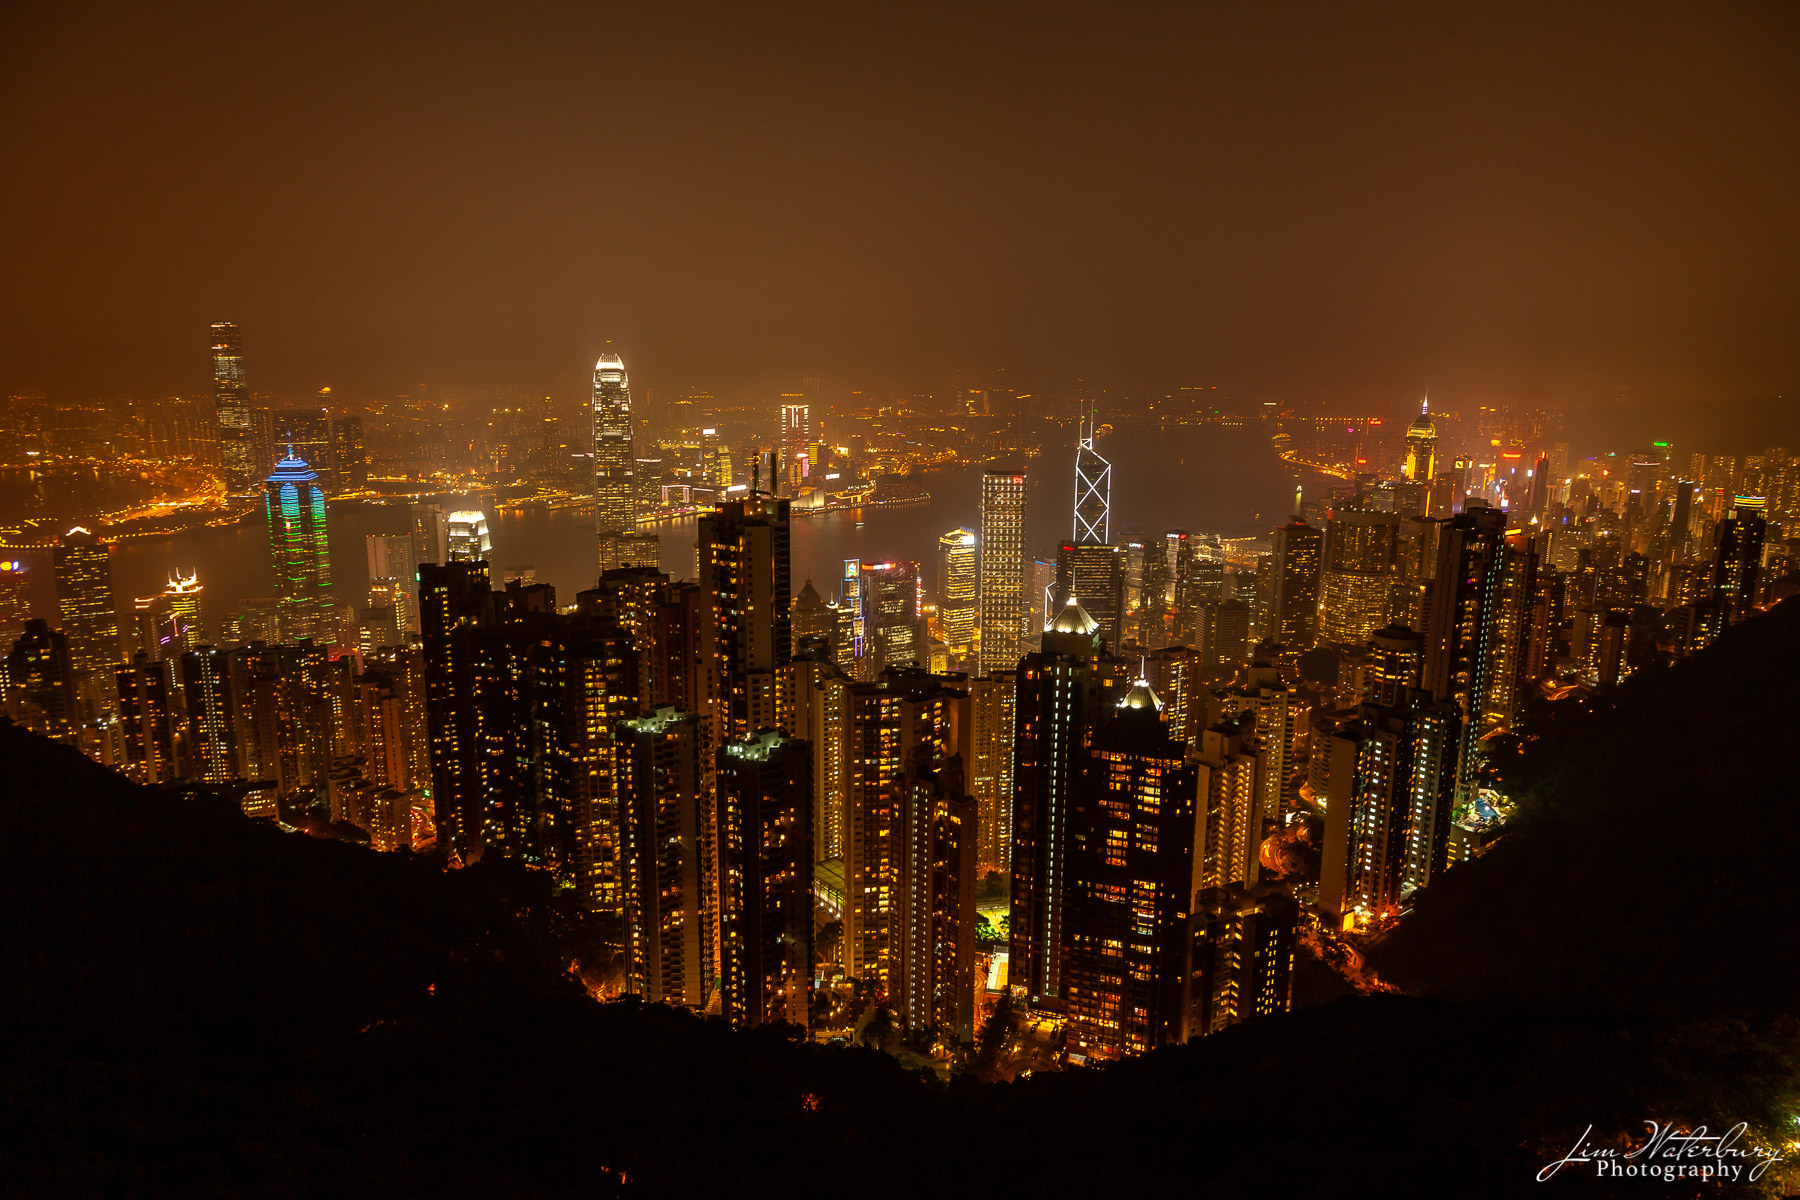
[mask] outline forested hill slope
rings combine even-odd
[[[1417,909],[1370,957],[1387,979],[1406,990],[1461,1000],[1494,1000],[1679,1014],[1800,1012],[1800,726],[1800,604],[1789,602],[1731,629],[1712,647],[1667,669],[1640,673],[1578,712],[1559,714],[1507,769],[1510,785],[1526,793],[1520,816],[1484,858],[1449,872],[1423,895]]]
[[[10,1131],[6,1189],[19,1195],[756,1195],[844,1188],[861,1197],[950,1195],[974,1188],[1029,1195],[1332,1196],[1419,1191],[1464,1196],[1539,1194],[1532,1176],[1588,1126],[1636,1135],[1644,1119],[1781,1121],[1795,1108],[1800,1033],[1773,1014],[1792,1003],[1792,818],[1797,616],[1782,610],[1737,629],[1712,653],[1622,690],[1617,711],[1563,724],[1525,757],[1544,813],[1485,858],[1448,874],[1437,897],[1379,951],[1382,970],[1432,996],[1368,996],[1246,1026],[1105,1070],[1066,1072],[1009,1085],[928,1082],[875,1051],[817,1047],[637,1003],[596,1005],[573,980],[545,925],[545,876],[493,863],[447,873],[431,862],[277,831],[208,802],[137,787],[67,749],[0,725],[0,1027],[0,1119]],[[1685,831],[1676,840],[1614,830],[1618,814],[1639,815]],[[1580,1195],[1641,1195],[1644,1182],[1581,1179]],[[1606,953],[1639,961],[1586,966],[1581,955],[1607,937]],[[1760,938],[1764,956],[1732,957]]]

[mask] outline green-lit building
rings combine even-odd
[[[308,636],[318,645],[331,645],[335,640],[325,497],[316,472],[290,449],[265,482],[265,505],[284,642]]]

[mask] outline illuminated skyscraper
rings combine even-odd
[[[845,774],[846,770],[848,678],[831,659],[829,652],[814,642],[802,647],[793,659],[778,670],[778,725],[787,736],[809,743],[812,765],[812,840],[814,862],[843,858]]]
[[[619,800],[624,841],[625,990],[646,1000],[703,1009],[707,1006],[716,974],[716,859],[712,853],[705,780],[699,760],[705,733],[698,718],[666,706],[643,718],[624,722],[620,728]]]
[[[716,848],[719,889],[720,955],[721,1011],[737,1027],[784,1021],[806,1028],[810,1023],[813,924],[812,749],[806,742],[765,730],[754,737],[726,745],[718,760],[718,793],[711,841]]]
[[[1291,649],[1309,648],[1317,638],[1320,576],[1323,546],[1322,531],[1298,519],[1274,532],[1271,568],[1272,591],[1269,602],[1268,626],[1262,633]]]
[[[342,416],[333,421],[331,428],[331,460],[333,464],[333,483],[340,491],[364,489],[367,485],[369,470],[369,458],[364,439],[362,418],[358,416]]]
[[[73,744],[77,738],[79,713],[68,644],[64,635],[41,619],[32,618],[25,622],[23,632],[13,644],[5,662],[5,674],[10,687],[20,691],[20,720],[25,727],[44,736]]]
[[[29,595],[29,571],[23,560],[0,560],[0,640],[8,645],[22,633],[30,612]]]
[[[1146,680],[1140,677],[1094,734],[1083,797],[1072,813],[1067,865],[1069,874],[1064,967],[1071,1059],[1104,1060],[1187,1041],[1191,914],[1197,886],[1195,799],[1197,765],[1189,760],[1183,741],[1170,736],[1160,716],[1161,704]]]
[[[400,632],[418,631],[417,586],[418,561],[415,538],[406,534],[370,534],[365,537],[369,576],[371,583],[371,606],[379,603],[374,593],[381,588],[381,600],[394,605],[396,623]]]
[[[1011,669],[1018,664],[1029,604],[1025,589],[1024,528],[1026,479],[1024,472],[991,468],[984,472],[981,501],[980,573],[980,675]]]
[[[620,565],[616,537],[636,530],[635,465],[631,398],[627,373],[619,355],[601,354],[594,369],[592,407],[595,466],[594,490],[601,571]]]
[[[414,548],[413,559],[415,565],[429,562],[440,563],[446,562],[447,514],[442,505],[433,502],[415,501],[410,507]]]
[[[266,482],[265,505],[271,555],[275,572],[276,596],[281,603],[283,632],[286,639],[310,638],[318,645],[330,645],[335,636],[325,498],[316,474],[305,461],[290,454],[279,463]]]
[[[904,911],[899,893],[905,796],[914,783],[941,769],[957,750],[956,733],[967,725],[967,695],[921,670],[889,670],[876,681],[850,684],[846,697],[847,746],[846,751],[844,867],[845,888],[844,965],[850,976],[893,990],[898,986],[897,960],[905,930],[896,926]]]
[[[1147,539],[1140,528],[1128,528],[1122,532],[1121,543],[1125,556],[1125,610],[1130,627],[1135,633],[1135,616],[1143,602]]]
[[[1322,572],[1319,637],[1330,643],[1361,644],[1376,630],[1386,626],[1390,593],[1398,575],[1398,514],[1345,505],[1332,510],[1327,529]]]
[[[972,650],[979,610],[978,601],[979,588],[977,538],[973,531],[957,529],[939,536],[939,616],[944,642],[952,654],[961,657]]]
[[[1428,401],[1422,405],[1421,412],[1410,424],[1405,435],[1405,456],[1402,469],[1403,477],[1410,482],[1428,484],[1433,480],[1436,434],[1435,426],[1428,415]]]
[[[1291,1006],[1293,967],[1299,913],[1294,898],[1281,891],[1228,887],[1205,889],[1196,900],[1193,927],[1194,962],[1189,1037],[1202,1037],[1248,1018],[1286,1012]]]
[[[1536,556],[1530,538],[1508,536],[1505,513],[1470,497],[1463,510],[1445,525],[1427,611],[1421,685],[1436,701],[1454,701],[1461,716],[1457,807],[1472,801],[1477,775],[1476,746],[1491,731],[1509,729],[1527,690],[1532,619],[1536,610]]]
[[[1335,736],[1354,751],[1332,775],[1327,800],[1320,900],[1321,909],[1339,923],[1353,911],[1366,921],[1394,916],[1409,893],[1426,886],[1449,865],[1447,850],[1456,802],[1458,761],[1463,749],[1461,710],[1453,701],[1431,702],[1425,693],[1413,691],[1397,706],[1364,705],[1361,720]]]
[[[61,625],[69,643],[72,662],[76,671],[111,672],[120,660],[119,632],[111,579],[110,545],[99,541],[88,529],[76,526],[63,535],[53,557]]]
[[[913,755],[918,760],[898,788],[894,829],[896,901],[891,946],[893,965],[890,988],[897,1013],[910,1030],[933,1028],[966,1044],[973,1042],[977,844],[977,803],[963,792],[963,759],[953,754],[936,770],[929,765],[932,747],[917,747]]]
[[[1076,597],[1098,626],[1100,636],[1108,649],[1115,652],[1122,643],[1125,578],[1125,556],[1123,548],[1100,543],[1062,542],[1058,549],[1055,591],[1056,602],[1059,606]]]
[[[232,699],[230,659],[226,653],[209,645],[203,645],[183,652],[179,660],[186,716],[185,773],[186,778],[213,783],[227,783],[237,775],[238,751],[235,721],[236,706]]]
[[[865,653],[861,661],[862,678],[873,679],[887,667],[926,666],[926,624],[922,603],[922,586],[918,564],[913,562],[864,564],[861,592],[864,607]]]
[[[226,492],[233,495],[249,494],[254,491],[259,457],[237,328],[233,323],[219,322],[212,325],[212,343],[215,415],[218,427],[219,455]]]
[[[1016,731],[1017,671],[1001,671],[969,681],[973,733],[965,753],[969,760],[970,790],[978,806],[978,862],[981,872],[1009,872],[1012,849],[1012,800],[1014,789],[1014,736]]]
[[[1068,855],[1072,813],[1078,801],[1088,743],[1102,714],[1115,706],[1122,690],[1123,664],[1103,658],[1098,625],[1073,596],[1042,637],[1042,650],[1025,656],[1019,664],[1016,718],[1009,973],[1012,984],[1024,987],[1033,1003],[1060,1003],[1063,996],[1064,917],[1070,886]]]
[[[1764,517],[1765,503],[1762,497],[1738,496],[1726,517],[1717,527],[1714,536],[1713,557],[1712,598],[1731,621],[1741,620],[1754,611],[1758,598],[1759,578],[1766,527]]]
[[[696,528],[699,582],[710,598],[701,652],[714,666],[725,703],[702,715],[714,730],[707,758],[729,739],[746,737],[777,724],[774,708],[775,670],[788,661],[792,653],[789,501],[762,493],[740,501],[730,501],[700,519]]]
[[[492,543],[484,513],[478,510],[463,510],[450,513],[447,518],[446,535],[446,553],[448,561],[491,562]]]
[[[139,650],[131,663],[117,670],[117,701],[124,741],[123,772],[138,783],[153,784],[172,781],[175,777],[174,749],[171,731],[169,671],[167,662],[153,659]]]
[[[1110,508],[1111,464],[1094,450],[1094,427],[1088,423],[1078,441],[1076,459],[1072,541],[1076,544],[1107,544],[1110,539]]]
[[[164,591],[154,596],[135,599],[134,618],[137,647],[154,660],[175,660],[184,651],[203,641],[201,606],[204,586],[198,582],[197,575],[191,573],[185,576],[172,575]]]
[[[809,458],[812,435],[809,404],[794,401],[799,397],[784,395],[781,411],[782,452],[780,477],[778,481],[780,494],[793,496],[810,473],[811,465]]]

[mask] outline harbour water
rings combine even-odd
[[[1171,527],[1236,537],[1264,534],[1289,518],[1298,472],[1276,456],[1261,425],[1238,429],[1203,426],[1168,430],[1127,427],[1101,439],[1099,449],[1113,463],[1112,522],[1114,532],[1135,525],[1152,534]],[[937,538],[957,526],[979,530],[980,468],[956,468],[927,474],[928,501],[908,505],[842,510],[793,520],[792,567],[796,590],[809,577],[826,598],[833,596],[844,559],[919,561],[928,588],[935,588]],[[201,612],[211,634],[242,598],[271,595],[273,582],[264,523],[259,513],[233,526],[192,530],[165,538],[134,539],[114,547],[114,587],[121,609],[129,612],[131,598],[158,592],[171,573],[196,573],[205,590]],[[522,508],[496,511],[489,497],[452,495],[440,498],[448,508],[483,507],[488,514],[496,576],[527,566],[566,603],[594,581],[594,529],[591,515],[579,509]],[[340,604],[364,603],[368,583],[364,534],[406,532],[410,521],[407,504],[348,501],[332,504],[329,515],[334,589]],[[1071,535],[1073,444],[1035,458],[1028,466],[1027,549],[1052,555],[1057,540]],[[661,524],[662,566],[677,578],[693,575],[693,520]],[[32,567],[33,610],[53,617],[54,595],[49,554],[20,554]],[[1310,496],[1330,482],[1309,472],[1302,482]]]

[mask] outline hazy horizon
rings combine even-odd
[[[1125,395],[1184,382],[1287,397],[1408,397],[1604,410],[1623,386],[1637,403],[1719,413],[1791,391],[1800,375],[1800,237],[1790,212],[1800,179],[1799,12],[1790,5],[1604,10],[1511,7],[1478,17],[1424,7],[1367,12],[1280,6],[1221,16],[1179,8],[799,12],[513,6],[243,8],[228,22],[201,6],[20,5],[0,19],[0,214],[11,234],[0,254],[0,386],[67,397],[204,391],[208,323],[238,322],[255,391],[387,396],[425,379],[440,387],[555,389],[612,341],[641,385],[771,397],[809,375],[890,392],[1007,378],[1078,380]]]

